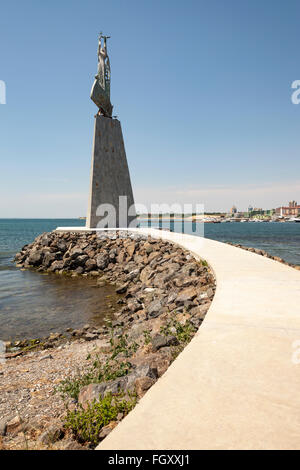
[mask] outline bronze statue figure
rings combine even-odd
[[[98,53],[98,70],[91,92],[91,98],[98,107],[99,109],[99,113],[104,115],[106,117],[112,117],[112,111],[113,107],[110,101],[110,63],[109,58],[107,52],[107,40],[110,36],[103,36],[101,32],[99,36]],[[103,45],[102,44],[102,39],[104,40]]]

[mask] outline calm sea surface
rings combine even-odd
[[[54,274],[48,275],[17,269],[12,262],[15,253],[26,244],[31,242],[41,233],[54,230],[57,226],[78,226],[86,224],[84,220],[38,219],[0,219],[0,339],[5,340],[21,338],[34,338],[46,336],[55,331],[63,332],[68,327],[78,328],[87,323],[94,325],[102,325],[104,316],[111,316],[111,310],[108,304],[115,304],[115,290],[112,286],[98,287],[94,280],[61,277]]]
[[[55,275],[45,275],[29,271],[22,271],[14,266],[12,261],[15,254],[22,246],[33,241],[35,237],[44,232],[53,230],[59,226],[84,226],[86,221],[77,219],[0,219],[0,339],[33,338],[47,335],[52,331],[63,331],[68,327],[76,328],[88,323],[98,325],[103,321],[103,317],[111,315],[111,310],[107,304],[114,303],[114,288],[109,286],[97,288],[94,280],[61,278]],[[266,250],[272,255],[279,256],[289,262],[300,265],[300,224],[290,223],[222,223],[220,224],[205,224],[204,229],[206,237],[224,242],[228,241]],[[185,223],[185,233],[193,233],[191,223]],[[181,231],[181,222],[175,222],[174,231]],[[157,222],[153,221],[152,226],[158,226]],[[141,226],[147,226],[147,222],[142,222]],[[165,227],[169,227],[168,223],[164,222]]]

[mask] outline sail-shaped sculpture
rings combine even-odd
[[[95,116],[95,122],[89,198],[86,228],[123,228],[136,226],[136,214],[133,194],[120,121],[112,116],[112,106],[110,100],[110,65],[106,45],[107,37],[100,34],[98,52],[98,70],[91,94],[91,98],[99,108],[99,112]],[[102,39],[105,39],[102,47]]]
[[[110,101],[110,81],[111,77],[110,68],[110,63],[109,58],[107,52],[107,42],[108,36],[103,36],[101,32],[99,36],[98,53],[98,70],[91,92],[91,98],[98,107],[101,114],[107,117],[112,117],[112,111],[113,107]],[[102,46],[102,39],[104,40]]]

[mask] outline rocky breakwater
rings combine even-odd
[[[54,369],[59,371],[59,385],[55,387],[57,402],[53,401],[51,415],[59,416],[60,425],[51,423],[50,417],[46,427],[30,435],[31,440],[49,448],[64,448],[64,442],[75,440],[82,445],[94,448],[108,434],[167,369],[171,363],[196,333],[211,303],[215,290],[215,282],[209,267],[205,261],[198,261],[188,252],[168,242],[134,235],[113,234],[77,233],[50,232],[40,235],[33,243],[24,247],[16,256],[17,267],[53,272],[61,275],[84,276],[95,276],[99,284],[108,283],[115,284],[116,291],[120,296],[118,303],[120,308],[102,328],[86,328],[81,331],[73,331],[66,343],[55,350],[55,342],[52,341],[50,358],[42,362],[44,375],[50,374],[52,382],[56,383]],[[69,354],[76,348],[76,368],[63,375],[66,350]],[[88,353],[85,357],[79,357],[78,348],[88,346]],[[26,414],[26,405],[30,408],[29,417],[35,412],[29,402],[22,405],[22,412]],[[47,354],[47,351],[36,351],[31,355]],[[4,438],[7,446],[10,441],[8,433]],[[63,411],[62,402],[67,403],[67,412]],[[8,361],[20,361],[26,357]],[[20,417],[24,423],[29,419]]]
[[[300,270],[300,265],[296,265],[288,262],[283,259],[283,258],[276,256],[274,256],[264,250],[256,248],[246,246],[239,244],[237,244],[232,242],[228,242],[226,243],[230,245],[248,251],[273,260],[281,263],[294,268],[297,270]]]

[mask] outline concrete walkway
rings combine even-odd
[[[266,449],[300,449],[300,363],[300,313],[300,271],[250,252],[208,239],[151,229],[138,229],[139,231],[177,243],[207,261],[215,273],[217,284],[215,297],[203,323],[194,338],[164,374],[146,394],[135,408],[96,449],[104,449]]]

